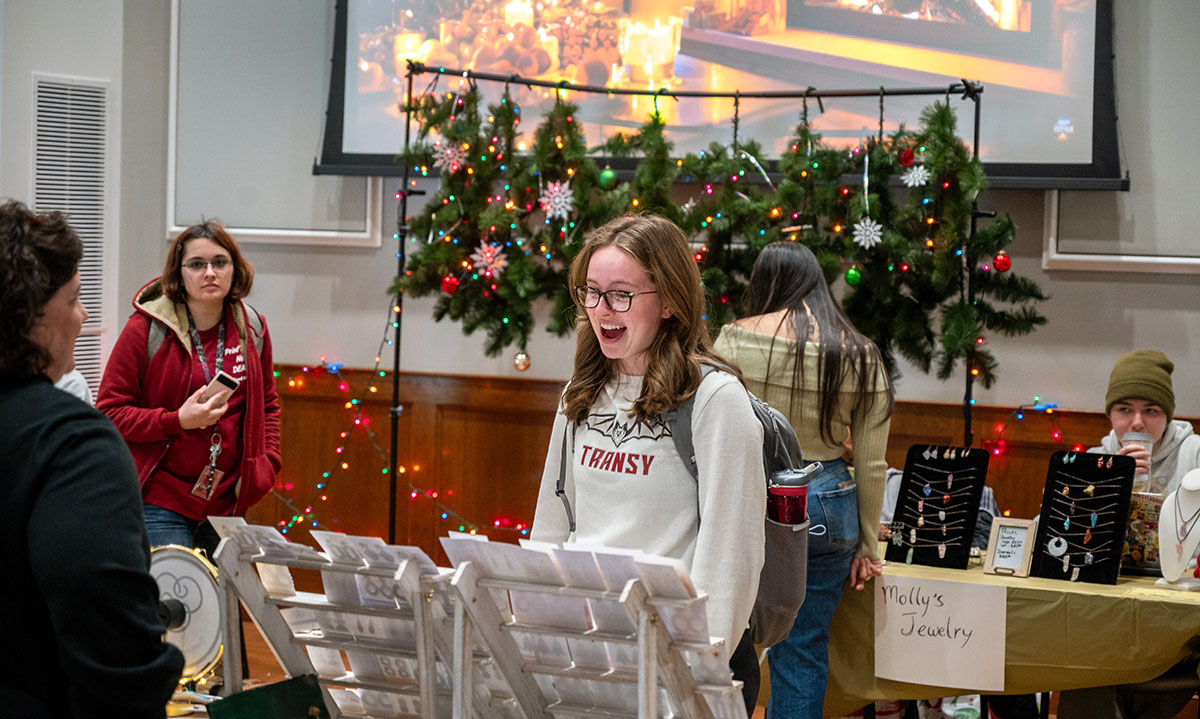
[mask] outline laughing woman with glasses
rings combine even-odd
[[[210,515],[242,515],[271,489],[280,466],[279,402],[275,387],[270,336],[261,315],[241,300],[251,291],[254,273],[232,236],[215,220],[188,227],[172,242],[162,276],[141,288],[133,302],[135,310],[114,346],[101,383],[96,405],[114,421],[134,455],[141,485],[147,530],[152,547],[171,544],[215,550],[218,537],[204,518]],[[205,387],[222,373],[238,382],[232,394],[205,395]]]
[[[621,217],[590,233],[569,271],[569,281],[577,306],[577,341],[573,375],[564,391],[555,420],[531,535],[534,540],[601,544],[682,559],[698,590],[708,594],[708,633],[725,638],[725,646],[732,652],[746,633],[763,560],[765,497],[762,462],[762,431],[736,370],[715,352],[704,316],[705,299],[699,273],[684,232],[667,219],[649,215]],[[697,473],[695,480],[677,451],[664,414],[695,395],[692,423]],[[561,477],[574,522],[555,492]],[[748,645],[754,677],[758,675],[752,645]],[[719,369],[702,375],[702,363]]]

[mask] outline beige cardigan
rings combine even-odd
[[[822,438],[819,423],[819,401],[818,346],[810,342],[805,342],[803,386],[792,387],[793,366],[796,348],[794,340],[756,332],[734,325],[726,325],[715,343],[718,353],[741,368],[747,388],[788,417],[797,435],[805,461],[826,461],[842,457],[846,450],[840,443],[831,445]],[[886,463],[885,454],[890,423],[887,413],[888,402],[884,368],[878,367],[877,390],[872,401],[862,401],[853,388],[857,385],[856,374],[852,368],[844,384],[834,417],[834,437],[844,440],[847,427],[852,437],[859,521],[859,539],[856,556],[879,559],[879,520],[885,485]],[[767,379],[768,357],[771,377]]]

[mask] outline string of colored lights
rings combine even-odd
[[[1004,422],[995,426],[996,436],[993,440],[985,440],[982,444],[984,448],[991,452],[993,456],[1000,456],[1006,451],[1007,441],[1003,438],[1011,422],[1024,420],[1027,413],[1039,413],[1049,419],[1052,425],[1051,438],[1057,442],[1063,442],[1063,431],[1054,412],[1058,408],[1058,404],[1042,402],[1040,396],[1035,396],[1032,404],[1022,404],[1012,410]],[[1083,451],[1082,445],[1077,444],[1072,447],[1072,451]]]
[[[315,484],[321,502],[328,501],[331,483],[337,470],[346,471],[351,467],[344,457],[348,441],[353,435],[353,429],[362,429],[366,439],[384,465],[380,473],[386,477],[388,473],[388,451],[378,442],[369,417],[363,410],[363,403],[367,396],[379,392],[373,378],[386,378],[386,372],[380,369],[384,348],[393,344],[394,340],[391,336],[398,328],[398,323],[391,316],[400,312],[400,306],[392,305],[389,310],[389,319],[375,357],[371,375],[372,381],[357,396],[352,392],[350,378],[342,374],[343,364],[329,363],[323,355],[317,364],[301,366],[299,375],[291,375],[286,382],[291,389],[302,389],[306,383],[303,376],[325,372],[338,378],[338,390],[350,396],[343,407],[353,412],[352,427],[339,433],[340,442],[334,450],[339,459],[335,467],[321,473],[321,481]],[[489,524],[474,522],[440,501],[438,491],[420,487],[408,479],[410,475],[406,466],[398,466],[397,473],[404,475],[410,498],[414,500],[423,497],[431,501],[439,512],[441,519],[459,523],[458,531],[475,534],[482,529],[516,532],[523,536],[528,536],[529,524],[525,522],[513,522],[508,518],[497,518]],[[306,523],[317,529],[320,525],[311,503],[302,508],[275,488],[270,493],[288,509],[291,515],[288,519],[279,521],[280,531],[285,535],[294,526]],[[296,486],[289,481],[282,486],[283,490],[292,491]],[[277,370],[274,377],[279,378],[281,374]],[[446,495],[452,495],[452,490],[448,490]]]
[[[1020,405],[1011,411],[1004,422],[995,426],[996,438],[989,440],[984,440],[981,444],[982,448],[988,451],[994,456],[1004,455],[1008,442],[1003,438],[1011,422],[1024,420],[1027,414],[1036,413],[1047,418],[1052,424],[1051,438],[1056,442],[1063,442],[1063,432],[1054,411],[1059,407],[1054,403],[1043,402],[1039,396],[1034,396],[1033,403]],[[1076,444],[1072,447],[1072,451],[1078,452],[1083,451],[1083,445]],[[1005,509],[1000,513],[1005,517],[1011,516],[1011,510]],[[982,344],[984,338],[977,338],[977,343]]]

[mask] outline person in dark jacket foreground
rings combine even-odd
[[[163,641],[165,628],[157,612],[158,587],[149,573],[149,550],[134,464],[122,439],[108,419],[74,396],[55,388],[54,383],[74,367],[74,343],[88,314],[80,300],[81,240],[60,213],[34,214],[19,202],[0,205],[0,454],[5,464],[0,486],[0,552],[6,563],[0,610],[5,629],[0,635],[0,716],[28,719],[76,717],[162,717],[184,664],[179,650]]]

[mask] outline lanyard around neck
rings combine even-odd
[[[189,308],[185,307],[189,324],[190,335],[196,350],[201,366],[206,385],[212,381],[214,376],[222,370],[223,364],[225,344],[226,328],[223,309],[218,324],[218,343],[214,369],[210,372],[202,341]]]

